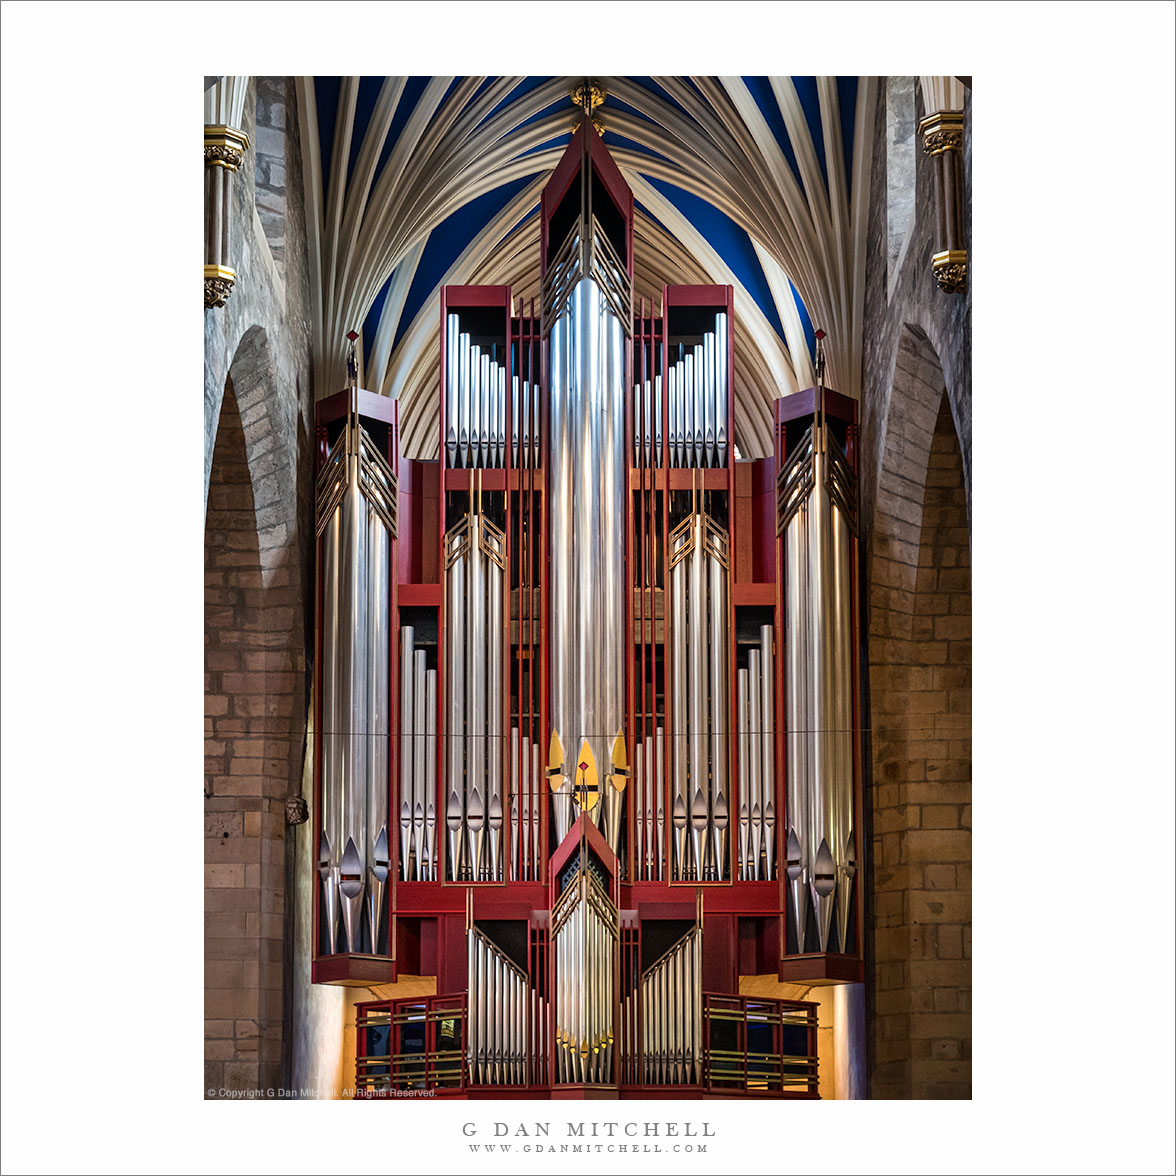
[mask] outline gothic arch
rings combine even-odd
[[[299,791],[305,717],[305,649],[303,588],[298,551],[297,430],[285,421],[266,332],[255,326],[244,332],[225,382],[211,458],[205,530],[205,598],[206,1032],[210,1042],[208,1088],[263,1088],[280,1083],[283,1005],[285,800]]]
[[[970,548],[963,464],[941,364],[924,331],[907,324],[900,334],[882,446],[869,572],[869,678],[873,781],[871,786],[874,1028],[872,1096],[876,1098],[970,1098],[971,625]]]

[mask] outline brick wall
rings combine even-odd
[[[970,548],[961,457],[938,366],[928,344],[911,332],[900,346],[874,530],[870,595],[870,681],[873,763],[874,1024],[872,1097],[879,1098],[970,1098],[971,812],[971,646]]]

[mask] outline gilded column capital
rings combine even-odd
[[[204,302],[205,308],[224,307],[234,287],[236,275],[234,270],[218,265],[204,265]]]
[[[204,156],[206,164],[213,166],[219,166],[235,172],[243,162],[244,154],[250,146],[248,135],[243,131],[235,128],[219,125],[206,125],[204,129]]]
[[[924,154],[934,156],[950,151],[961,152],[963,147],[963,125],[964,117],[962,111],[938,111],[920,120],[919,129]]]
[[[947,293],[961,293],[966,288],[967,278],[967,252],[963,250],[945,250],[933,255],[932,262],[933,272],[940,289]]]

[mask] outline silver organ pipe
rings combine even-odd
[[[775,792],[776,788],[774,694],[774,633],[771,625],[761,626],[759,645],[749,650],[746,667],[739,668],[737,702],[741,796],[740,817],[740,878],[747,880],[772,880],[775,876]]]
[[[717,464],[722,468],[727,464],[728,380],[728,336],[727,317],[725,313],[721,313],[716,316],[715,345],[716,431]]]
[[[459,413],[459,403],[460,365],[458,361],[459,350],[460,324],[458,315],[449,313],[446,320],[446,453],[449,467],[454,468],[457,464]]]
[[[353,399],[344,428],[331,449],[316,481],[316,530],[320,538],[323,569],[321,615],[323,748],[321,773],[323,817],[317,864],[321,879],[326,953],[378,951],[391,861],[389,795],[390,650],[388,625],[391,606],[391,556],[397,493],[395,475],[361,423]]]
[[[468,1012],[467,1061],[471,1083],[475,1085],[518,1085],[536,1080],[540,1072],[539,1027],[544,1008],[525,971],[519,967],[481,930],[474,926],[467,929]]]
[[[507,452],[506,418],[508,395],[506,361],[503,347],[472,342],[470,334],[460,330],[460,314],[452,313],[446,317],[446,452],[450,468],[500,468],[505,465]],[[521,389],[517,377],[513,377],[509,393],[512,406],[511,442],[514,464],[518,462],[520,417],[518,400],[520,394],[529,395],[526,385]],[[529,436],[529,425],[524,424],[524,429]]]
[[[562,1083],[594,1084],[611,1083],[614,1042],[614,978],[619,926],[616,908],[593,875],[582,867],[564,889],[552,912],[553,953],[557,967],[555,1012],[558,1080]]]
[[[730,877],[729,832],[729,687],[728,568],[727,537],[699,510],[679,525],[671,536],[671,627],[672,651],[671,704],[674,755],[673,776],[674,880],[723,880]]]
[[[763,827],[762,823],[763,803],[761,766],[762,748],[762,672],[759,648],[752,648],[748,655],[748,710],[750,729],[747,784],[750,809],[750,858],[748,876],[749,880],[757,880],[759,876]]]
[[[715,315],[714,329],[705,331],[698,342],[675,344],[672,349],[673,358],[668,368],[668,380],[670,465],[682,467],[725,467],[729,441],[727,419],[729,403],[727,317],[724,312]],[[660,448],[660,427],[655,424],[654,433]],[[660,400],[660,388],[655,384],[655,400]]]
[[[463,467],[470,466],[470,441],[472,358],[470,350],[470,339],[468,333],[461,332],[459,336],[459,348],[456,360],[459,374],[458,397],[458,426],[459,464]]]
[[[400,809],[399,813],[400,833],[400,871],[402,880],[409,880],[412,876],[414,841],[413,809],[414,793],[414,757],[416,745],[414,737],[415,708],[414,701],[414,630],[412,626],[402,626],[401,632],[400,691]]]
[[[520,417],[519,387],[520,381],[518,375],[512,375],[511,416],[511,431],[512,465],[517,468],[519,464],[519,449],[520,427],[524,428],[524,456],[526,451],[525,424]]]
[[[626,333],[621,319],[595,276],[579,276],[550,320],[549,574],[550,578],[550,721],[554,751],[557,740],[564,764],[548,763],[553,773],[562,766],[563,788],[569,787],[579,762],[594,762],[600,775],[600,793],[606,804],[589,802],[588,816],[601,826],[607,809],[623,821],[624,806],[607,803],[616,786],[608,772],[617,740],[623,737],[625,706],[624,654],[626,593],[624,561],[628,461],[625,449]],[[566,836],[568,814],[556,798],[557,837]],[[619,828],[605,829],[611,845],[619,844]],[[558,283],[561,272],[555,268],[545,280]]]
[[[480,355],[481,368],[479,406],[479,433],[478,464],[483,467],[495,464],[493,456],[493,433],[492,420],[497,392],[497,380],[491,364],[491,358],[488,352],[483,351]]]
[[[413,739],[412,818],[414,861],[414,876],[421,881],[426,877],[424,833],[425,835],[426,769],[425,765],[426,747],[427,668],[425,651],[421,649],[414,652],[412,687],[413,691]]]
[[[503,584],[505,569],[488,561],[486,569],[488,578],[486,698],[488,704],[485,749],[487,764],[487,830],[489,845],[488,880],[501,880],[503,811],[502,795],[503,785],[503,695],[505,688]],[[505,543],[498,553],[505,562]]]
[[[481,453],[481,421],[483,413],[483,402],[484,394],[482,382],[481,348],[477,345],[471,345],[469,357],[470,378],[469,393],[469,452],[466,464],[473,467],[482,466]]]
[[[522,823],[525,817],[520,804],[521,780],[519,764],[519,728],[511,727],[509,741],[510,775],[509,783],[510,799],[508,858],[510,863],[509,878],[512,882],[518,880],[520,872],[520,855]]]
[[[702,985],[701,958],[701,930],[696,926],[647,970],[642,974],[640,988],[644,1066],[642,1081],[649,1085],[690,1085],[701,1081],[702,1067],[701,999]]]
[[[677,638],[679,624],[675,623],[672,671],[670,675],[673,799],[671,813],[674,835],[672,878],[683,881],[687,875],[686,845],[688,766],[687,681],[685,658],[685,643]],[[670,565],[671,603],[671,618],[675,622],[686,617],[686,587],[687,567],[685,555],[688,536],[680,533],[670,539],[674,558]]]
[[[421,878],[432,881],[436,879],[437,848],[437,790],[436,786],[437,752],[437,708],[436,669],[428,669],[426,676],[425,748],[425,796],[424,871]]]
[[[704,415],[704,440],[705,464],[712,467],[715,463],[717,374],[715,368],[715,338],[713,333],[706,333],[702,348],[702,395]]]
[[[763,879],[770,880],[774,878],[775,798],[776,791],[775,752],[775,694],[773,686],[775,661],[774,654],[774,634],[772,625],[763,625],[760,631],[760,663],[762,682],[760,693],[762,709],[761,727],[761,750],[762,842],[764,854]]]
[[[856,478],[822,411],[816,412],[813,423],[790,453],[780,474],[779,526],[783,533],[785,565],[786,798],[785,865],[799,952],[814,948],[806,942],[807,915],[811,905],[817,930],[816,950],[851,951],[849,919],[856,862],[853,799],[853,724],[851,555],[856,516]],[[833,939],[835,911],[837,934]]]
[[[464,770],[465,748],[465,631],[466,609],[465,569],[470,543],[469,517],[460,527],[446,536],[446,663],[445,684],[448,695],[446,737],[446,783],[447,867],[449,879],[455,881],[464,876],[465,779]]]
[[[423,881],[433,878],[436,841],[436,671],[428,669],[426,650],[415,648],[413,626],[403,626],[401,630],[400,711],[400,876],[402,880]]]
[[[502,707],[504,683],[503,586],[505,571],[505,535],[483,514],[476,494],[471,514],[446,536],[446,684],[447,696],[446,822],[449,836],[449,880],[501,881],[503,866],[502,840],[504,823],[503,764],[506,746]]]
[[[738,760],[740,777],[739,834],[739,879],[746,880],[750,877],[751,861],[749,778],[750,732],[748,686],[749,670],[740,667],[737,671],[737,714]]]

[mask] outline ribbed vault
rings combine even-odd
[[[604,139],[636,197],[636,296],[657,303],[664,282],[730,282],[736,297],[736,442],[744,456],[762,455],[770,444],[770,402],[811,382],[811,326],[826,329],[830,383],[856,397],[860,385],[865,229],[876,78],[605,77]],[[448,283],[507,283],[525,300],[538,294],[538,194],[568,141],[578,115],[568,96],[580,78],[453,77],[345,79],[298,79],[315,304],[316,385],[323,395],[345,382],[346,331],[361,328],[364,385],[401,399],[402,451],[413,456],[435,456],[439,287]],[[494,207],[471,223],[468,212],[483,196]]]

